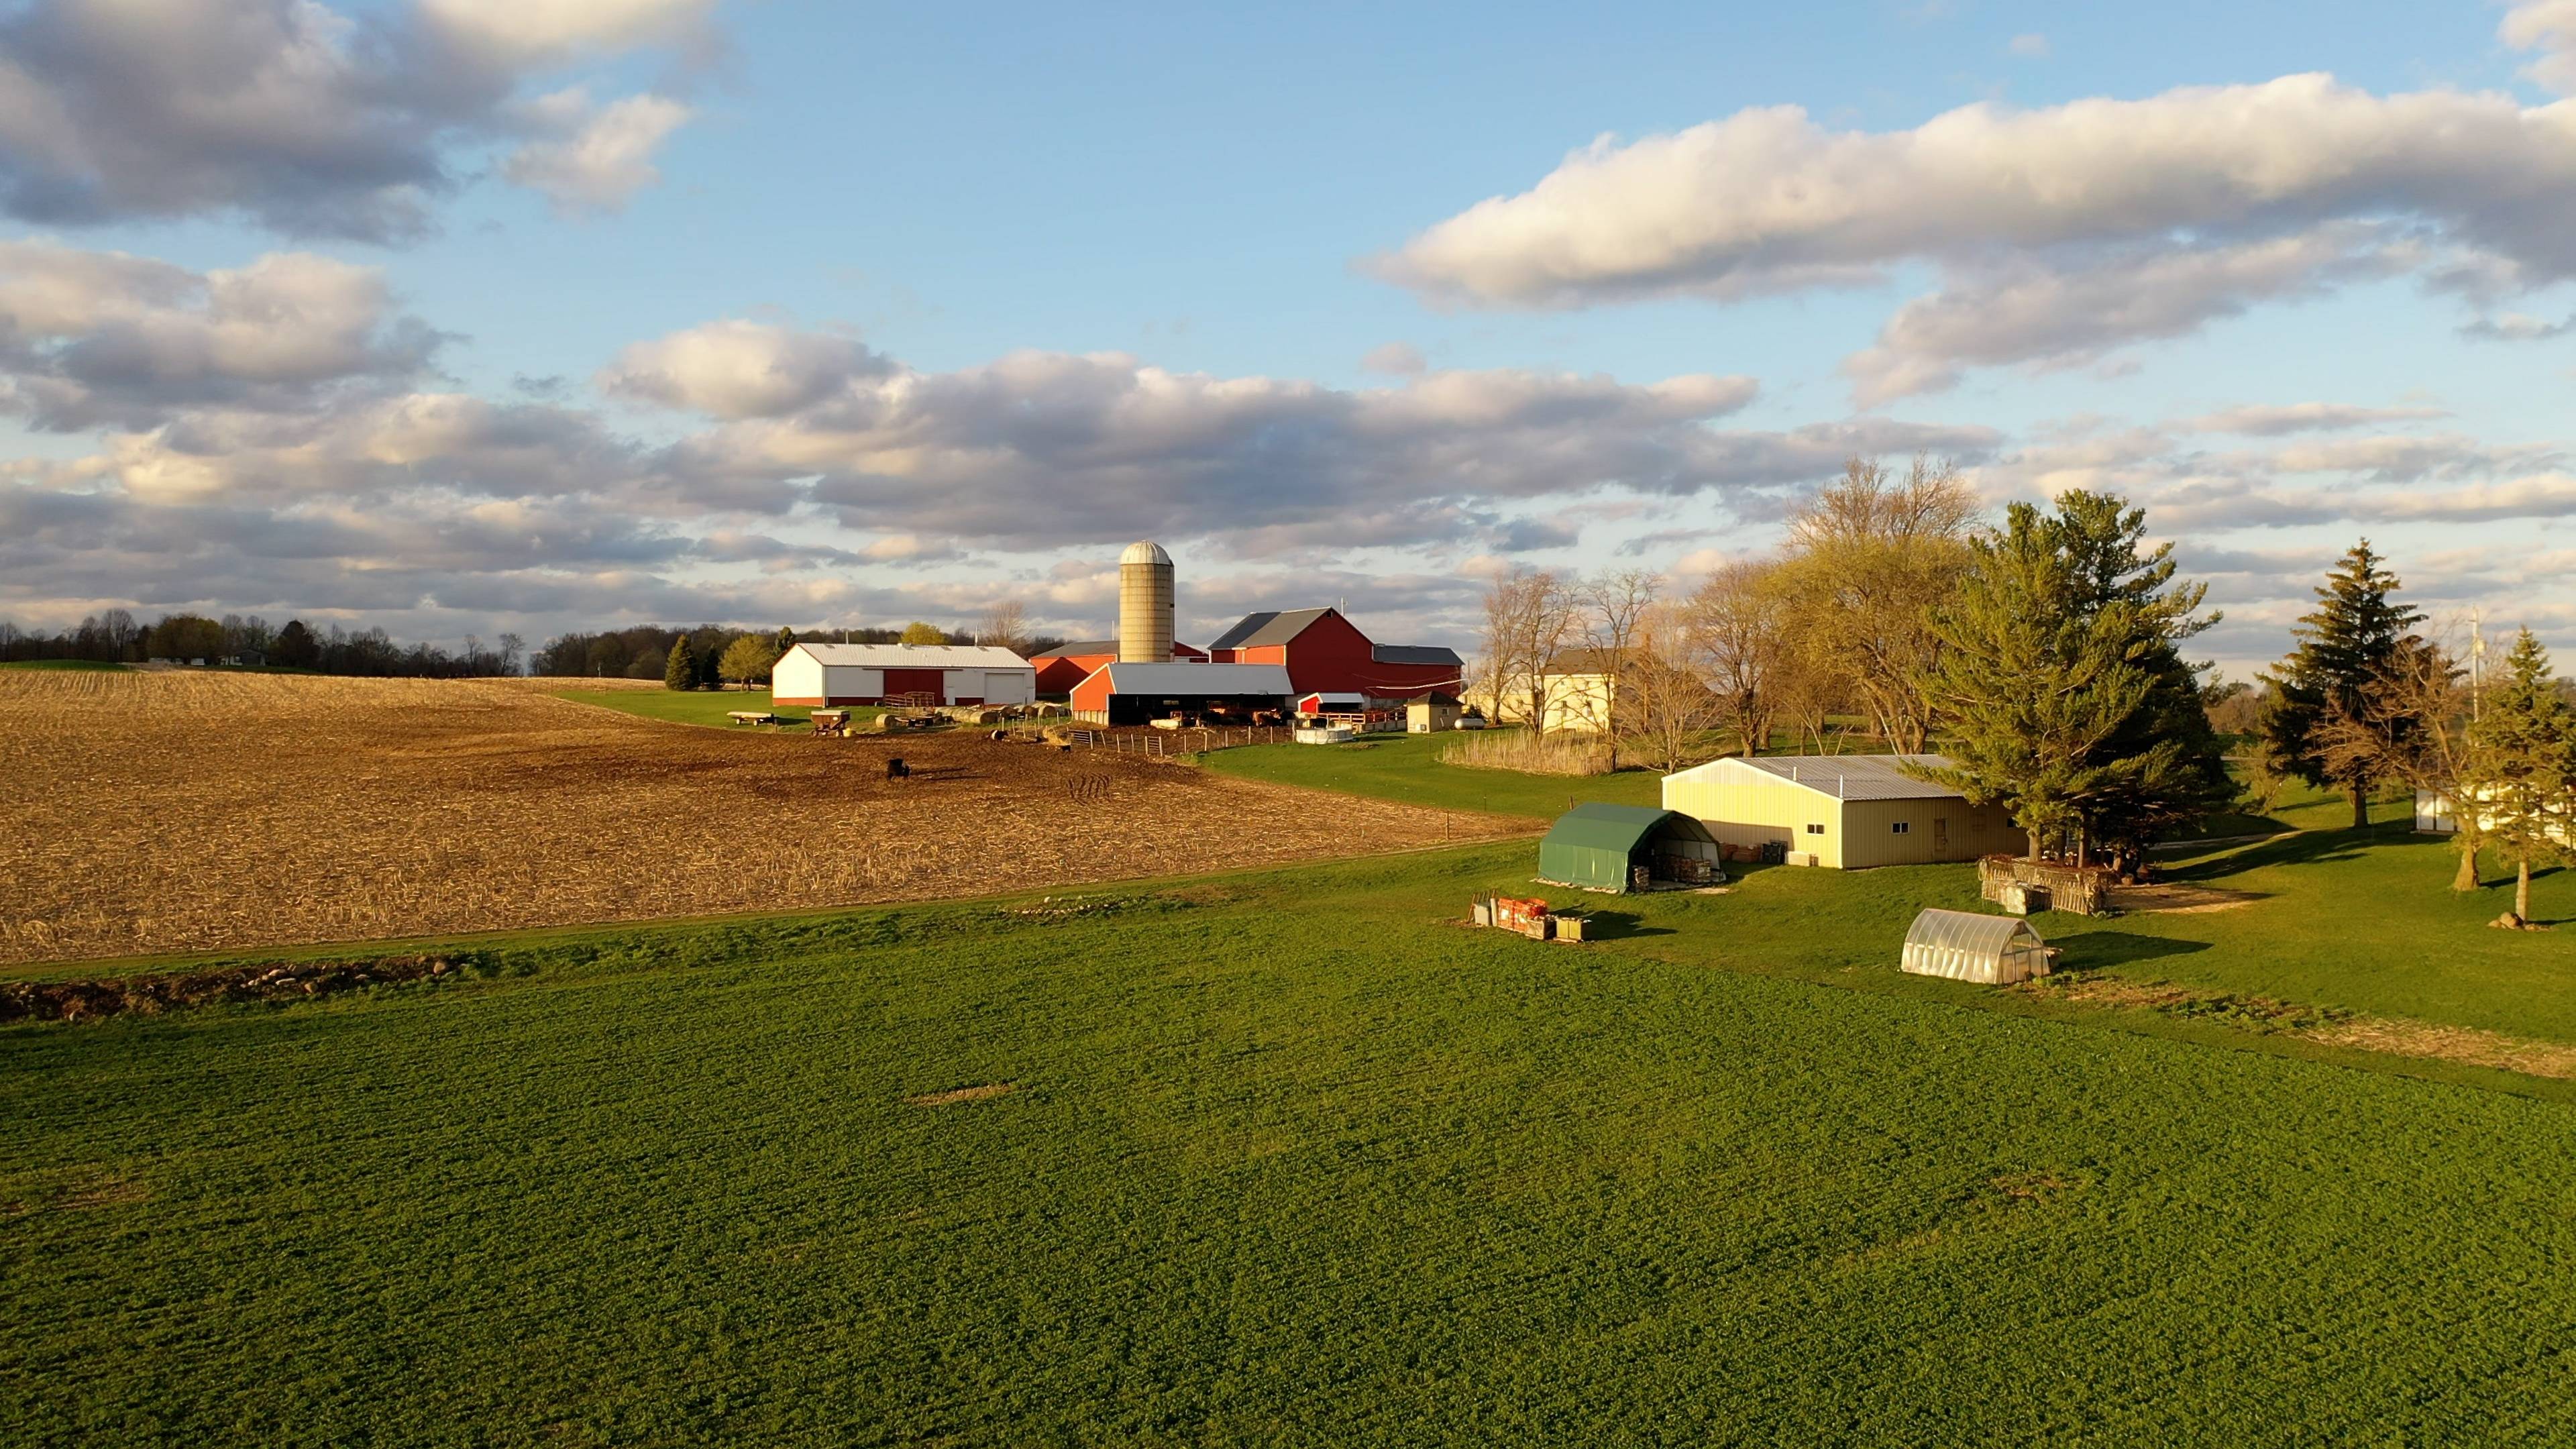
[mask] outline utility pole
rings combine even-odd
[[[2472,717],[2474,722],[2481,716],[2482,669],[2486,646],[2482,631],[2482,609],[2472,608],[2472,637],[2471,660],[2472,688]]]

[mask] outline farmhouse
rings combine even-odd
[[[798,643],[777,661],[772,674],[772,697],[775,704],[819,707],[878,704],[891,700],[946,704],[1015,704],[1035,701],[1036,672],[1030,663],[1006,648],[986,646]]]
[[[1794,756],[1722,759],[1666,776],[1661,793],[1665,807],[1701,820],[1720,842],[1743,848],[1777,844],[1793,863],[1848,869],[1967,860],[2019,846],[2020,838],[2006,811],[1996,806],[1974,806],[1951,789],[1913,778],[1902,767],[1949,764],[1938,755],[1880,755],[1876,756]]]

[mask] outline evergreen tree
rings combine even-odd
[[[771,642],[771,655],[773,662],[777,658],[782,657],[799,642],[794,629],[790,627],[781,627]]]
[[[674,641],[667,658],[664,676],[666,688],[677,691],[693,690],[698,687],[699,664],[688,637],[684,634]]]
[[[1935,710],[1951,765],[1918,772],[1981,804],[2002,804],[2027,835],[2031,860],[2040,860],[2052,838],[2081,830],[2090,812],[2117,790],[2138,788],[2141,763],[2106,750],[2148,701],[2157,681],[2135,658],[2143,605],[2122,588],[2097,589],[2062,524],[2029,504],[2014,504],[2002,532],[1973,539],[1971,568],[1931,624],[1944,648],[1918,682]],[[2095,607],[2090,601],[2105,591],[2117,595]]]
[[[2143,868],[2149,845],[2231,804],[2237,789],[2226,768],[2224,745],[2209,717],[2199,678],[2202,669],[2184,659],[2179,644],[2217,623],[2220,616],[2196,614],[2207,593],[2205,584],[2176,582],[2170,541],[2144,552],[2145,514],[2111,495],[2072,490],[2058,497],[2054,532],[2074,580],[2067,607],[2086,619],[2122,609],[2132,631],[2126,657],[2149,677],[2146,698],[2100,750],[2104,759],[2128,763],[2085,813],[2085,832],[2133,876]]]
[[[2422,614],[2391,599],[2400,581],[2382,567],[2383,561],[2364,539],[2348,552],[2316,592],[2320,604],[2293,629],[2298,645],[2267,678],[2276,687],[2279,699],[2264,719],[2263,730],[2275,753],[2311,785],[2343,789],[2352,803],[2354,829],[2369,826],[2369,796],[2379,774],[2365,758],[2352,754],[2330,762],[2323,752],[2323,739],[2330,722],[2360,720],[2367,712],[2366,694],[2374,680],[2390,665]],[[2390,726],[2403,731],[2403,720]]]
[[[2484,816],[2486,839],[2517,861],[2516,917],[2529,921],[2532,865],[2576,856],[2576,714],[2552,680],[2548,656],[2529,630],[2524,629],[2507,659],[2504,681],[2489,691],[2470,733],[2479,786],[2474,799],[2454,802],[2463,817],[2473,812]]]
[[[288,621],[276,637],[269,652],[271,662],[280,666],[303,669],[313,668],[319,663],[320,651],[318,642],[308,626],[298,619]]]

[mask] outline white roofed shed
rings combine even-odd
[[[1009,649],[993,646],[799,643],[782,656],[772,672],[772,699],[777,704],[827,706],[880,703],[890,699],[927,696],[940,704],[1020,704],[1035,701],[1036,670],[1029,662]]]
[[[2017,837],[2006,811],[1996,806],[1974,806],[1951,788],[1918,778],[1909,769],[1945,767],[1950,761],[1938,755],[1809,755],[1722,759],[1666,776],[1661,794],[1664,807],[1699,819],[1722,843],[1752,850],[1775,842],[1796,862],[1836,868],[1963,861],[2016,846]]]

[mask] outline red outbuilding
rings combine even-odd
[[[1207,656],[1216,663],[1277,664],[1286,666],[1297,693],[1349,693],[1387,699],[1405,699],[1461,689],[1464,663],[1453,650],[1436,646],[1392,646],[1375,644],[1334,608],[1251,613],[1211,644]]]

